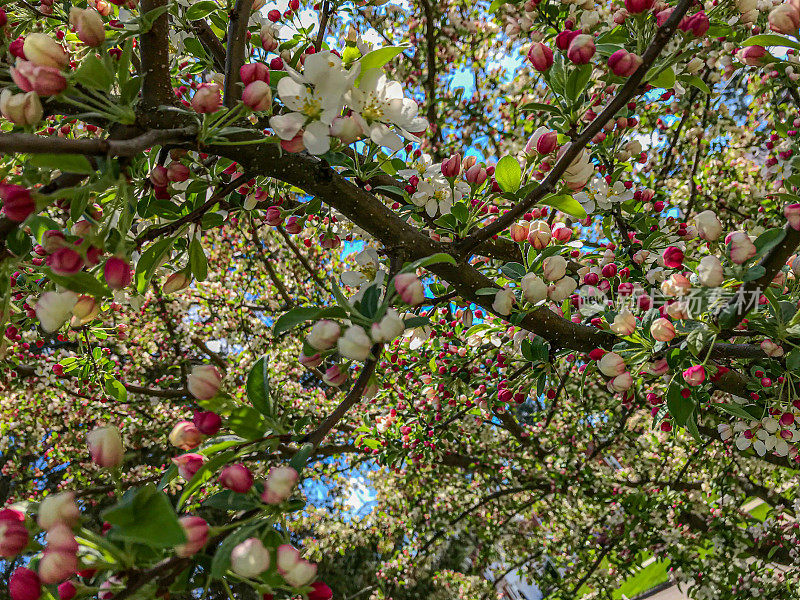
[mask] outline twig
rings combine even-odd
[[[28,153],[67,154],[132,156],[155,145],[162,145],[169,142],[184,142],[190,140],[197,134],[196,127],[190,126],[176,129],[150,130],[133,138],[125,140],[97,139],[70,139],[21,133],[0,134],[0,152],[7,153]]]

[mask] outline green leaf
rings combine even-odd
[[[246,391],[248,399],[255,409],[267,417],[272,417],[273,413],[273,409],[271,405],[270,387],[268,367],[269,356],[263,356],[254,364],[249,373],[246,384]]]
[[[75,292],[88,294],[97,297],[108,297],[112,296],[111,292],[108,288],[89,273],[85,272],[79,272],[70,276],[64,276],[55,274],[48,268],[43,268],[43,274],[51,281]]]
[[[716,406],[723,411],[748,421],[752,421],[755,417],[751,414],[744,408],[740,405],[730,403],[732,404],[717,404]]]
[[[694,87],[707,94],[711,94],[711,90],[708,86],[702,79],[695,75],[682,75],[677,79],[681,82]]]
[[[581,93],[585,88],[591,76],[592,70],[592,64],[585,64],[573,70],[568,78],[565,92],[567,97],[574,102],[575,102]]]
[[[696,441],[702,443],[703,441],[698,428],[696,420],[696,412],[693,411],[689,417],[686,423],[686,428]]]
[[[430,323],[430,319],[427,317],[416,316],[404,320],[405,328],[415,328],[431,324]]]
[[[762,233],[754,242],[757,252],[756,256],[761,256],[765,254],[782,242],[786,236],[786,229],[782,228],[773,228]]]
[[[67,172],[81,174],[91,174],[95,172],[89,161],[85,156],[76,154],[34,154],[28,160],[28,164],[32,166],[54,170],[57,169],[63,172]]]
[[[501,189],[506,192],[515,192],[519,189],[521,182],[522,171],[519,163],[515,157],[511,156],[505,156],[497,163],[494,176]]]
[[[776,34],[762,34],[753,36],[742,42],[741,46],[744,47],[753,45],[757,45],[765,47],[788,47],[800,50],[800,43],[797,42],[787,37]]]
[[[500,268],[500,272],[509,279],[518,280],[525,276],[527,272],[525,268],[522,264],[516,262],[512,262],[504,265]]]
[[[404,45],[402,46],[388,46],[377,49],[370,52],[360,59],[361,71],[356,81],[356,85],[368,70],[382,67],[405,50],[408,47]]]
[[[742,279],[743,282],[747,282],[755,280],[761,277],[766,274],[766,268],[761,265],[753,265],[745,274]]]
[[[165,255],[174,242],[176,238],[167,238],[151,244],[141,256],[137,264],[134,279],[137,291],[140,294],[144,293],[157,268]]]
[[[550,206],[564,213],[579,219],[586,218],[587,214],[582,205],[570,195],[562,194],[545,197],[542,201],[542,203]]]
[[[202,502],[202,506],[228,511],[242,511],[260,507],[258,503],[252,496],[235,492],[232,490],[224,490],[213,495]]]
[[[123,402],[127,401],[127,390],[121,382],[112,377],[113,378],[106,379],[105,385],[105,389],[108,394],[119,402]]]
[[[240,406],[232,410],[227,422],[227,426],[235,433],[241,437],[250,440],[257,439],[263,436],[267,426],[262,415],[254,409],[248,406]]]
[[[675,73],[671,67],[663,70],[659,73],[647,81],[656,88],[662,88],[669,89],[673,87],[675,83]]]
[[[489,7],[489,12],[493,13],[497,11],[501,6],[508,2],[508,0],[493,0]]]
[[[426,257],[405,265],[401,271],[403,273],[414,271],[419,268],[427,267],[433,264],[445,263],[455,265],[456,261],[452,256],[446,253],[439,253]]]
[[[191,5],[186,11],[184,15],[188,21],[192,21],[202,19],[209,15],[212,12],[218,9],[219,7],[216,2],[209,0],[202,0]]]
[[[207,259],[203,250],[202,245],[199,239],[193,238],[190,244],[189,250],[190,268],[197,281],[203,281],[206,279],[208,271],[208,266]]]
[[[687,347],[694,356],[699,357],[714,336],[713,332],[705,325],[701,325],[690,332],[687,337]]]
[[[695,408],[695,404],[691,398],[683,398],[681,394],[682,386],[673,383],[669,388],[667,394],[667,406],[670,414],[673,418],[678,426],[684,426]]]
[[[786,355],[786,366],[788,371],[797,373],[800,369],[800,349],[795,349]]]
[[[273,334],[277,336],[285,331],[287,331],[299,324],[311,320],[317,320],[325,318],[335,319],[348,317],[346,311],[339,306],[323,308],[313,307],[302,307],[293,309],[282,315],[277,320],[273,328]]]
[[[313,443],[305,443],[295,454],[290,461],[289,465],[299,473],[301,473],[314,449]]]
[[[6,238],[6,247],[16,256],[23,256],[28,254],[33,246],[29,235],[24,232],[22,228],[16,227]]]
[[[172,547],[186,542],[186,537],[170,502],[166,495],[157,489],[154,484],[149,484],[141,488],[128,490],[117,504],[102,513],[102,519],[112,524],[113,528],[109,535],[129,541],[160,548]]]
[[[530,102],[525,104],[518,109],[521,111],[541,111],[559,114],[561,114],[561,111],[559,107],[552,105],[534,102]]]
[[[78,83],[89,88],[105,91],[109,91],[114,81],[114,74],[108,71],[106,67],[100,59],[99,60],[93,52],[86,55],[74,75],[74,80]]]

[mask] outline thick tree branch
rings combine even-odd
[[[26,153],[35,154],[39,153],[56,154],[81,154],[91,156],[132,156],[155,145],[161,145],[172,142],[182,143],[192,139],[197,132],[194,126],[173,129],[151,130],[130,139],[120,140],[83,138],[79,139],[71,139],[20,133],[0,134],[0,152],[7,153]]]
[[[229,15],[229,23],[227,35],[227,49],[225,66],[224,97],[225,106],[230,107],[234,106],[241,97],[240,70],[244,62],[248,23],[253,3],[249,0],[237,0],[234,8]]]
[[[171,105],[175,103],[175,95],[172,88],[170,70],[168,33],[169,27],[168,15],[165,11],[153,21],[149,30],[139,35],[139,46],[141,59],[142,87],[142,104],[148,108],[156,108],[162,105]],[[167,0],[141,0],[140,11],[143,15],[149,12],[167,6]]]

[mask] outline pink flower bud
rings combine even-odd
[[[149,178],[152,184],[156,187],[166,187],[169,183],[169,179],[167,173],[167,168],[161,165],[154,166],[149,175]]]
[[[196,516],[183,516],[179,518],[179,523],[182,528],[187,539],[186,543],[175,547],[176,554],[180,557],[188,557],[194,555],[204,547],[208,540],[209,526],[205,520]]]
[[[294,468],[287,466],[278,466],[271,468],[266,478],[264,490],[261,495],[261,499],[267,504],[274,505],[280,504],[290,496],[299,478],[298,472]]]
[[[742,63],[749,66],[760,66],[764,61],[764,57],[771,57],[764,46],[752,45],[744,48],[737,53],[737,56]]]
[[[800,203],[796,203],[794,204],[789,204],[784,207],[784,214],[789,224],[792,228],[796,230],[800,230]]]
[[[670,277],[663,281],[660,287],[662,292],[663,293],[668,296],[681,296],[686,295],[691,288],[691,284],[687,278],[680,273],[673,273]]]
[[[196,447],[201,443],[203,436],[197,427],[191,421],[180,421],[173,428],[169,435],[169,440],[172,445],[183,450],[190,450]]]
[[[633,53],[630,53],[623,49],[615,51],[609,58],[608,63],[609,67],[614,74],[620,77],[628,77],[634,73],[642,63],[642,58]]]
[[[328,320],[319,320],[313,327],[306,339],[307,343],[314,349],[322,351],[327,350],[334,346],[341,335],[341,331],[339,326],[336,322]]]
[[[84,261],[80,254],[72,248],[66,247],[62,247],[57,249],[47,258],[46,263],[55,274],[68,276],[72,275],[80,271],[83,267]]]
[[[683,252],[679,247],[671,246],[664,250],[662,256],[665,266],[668,268],[678,269],[682,267],[684,256]]]
[[[638,14],[650,10],[654,4],[654,0],[625,0],[624,4],[626,9],[628,13],[633,14]]]
[[[188,180],[190,176],[190,172],[189,167],[179,162],[171,162],[167,170],[167,179],[172,182],[183,182]]]
[[[0,513],[0,557],[11,558],[21,553],[27,545],[29,540],[29,534],[24,524],[24,516],[11,509],[7,509]],[[21,521],[13,516],[13,512],[22,517]]]
[[[347,371],[343,371],[338,365],[333,365],[326,370],[323,376],[323,381],[330,386],[337,387],[344,383],[348,377]]]
[[[124,259],[117,257],[111,257],[106,262],[104,266],[104,278],[108,286],[113,290],[123,289],[131,283],[132,277],[132,271],[129,263]]]
[[[279,47],[279,43],[277,39],[277,33],[272,25],[266,24],[261,28],[260,35],[261,45],[265,52],[271,52],[275,50]]]
[[[262,63],[259,62],[255,63],[250,63],[243,65],[240,69],[240,75],[242,83],[246,86],[255,81],[261,81],[267,83],[270,81],[270,74],[269,67]]]
[[[725,239],[725,243],[730,253],[730,257],[733,262],[737,264],[742,264],[757,254],[757,249],[748,236],[744,231],[736,231],[727,235]]]
[[[299,587],[309,584],[316,576],[317,566],[301,558],[298,550],[287,544],[277,547],[277,570],[292,587]]]
[[[607,352],[602,356],[598,362],[598,369],[605,375],[609,377],[615,377],[626,371],[626,366],[623,358],[618,354],[614,352]]]
[[[65,323],[72,313],[72,309],[77,303],[78,297],[75,293],[70,291],[58,292],[50,291],[41,295],[36,304],[35,311],[38,319],[43,330],[49,333],[56,331]]]
[[[40,581],[44,584],[52,584],[59,583],[74,575],[78,567],[77,553],[46,549],[38,565],[38,572]]]
[[[236,464],[225,467],[221,472],[219,477],[220,485],[237,493],[244,493],[250,490],[253,485],[254,479],[250,471],[243,464]]]
[[[566,51],[569,47],[572,41],[579,35],[581,35],[582,31],[581,28],[577,30],[564,30],[557,34],[556,39],[556,46],[559,50]]]
[[[30,91],[26,93],[18,94],[14,94],[8,89],[4,89],[0,95],[0,111],[4,118],[17,125],[24,126],[35,125],[42,119],[43,113],[43,109],[38,96],[35,92]]]
[[[487,170],[481,166],[476,164],[468,168],[465,174],[466,181],[472,185],[479,186],[483,184],[488,177]]]
[[[425,297],[423,285],[414,273],[400,273],[394,279],[395,288],[403,302],[412,306],[416,306],[422,303]]]
[[[179,456],[172,459],[173,464],[177,466],[180,476],[187,481],[191,480],[201,467],[205,461],[205,456],[195,453],[188,453]]]
[[[316,353],[310,356],[306,356],[305,354],[301,352],[299,359],[300,364],[307,368],[312,369],[317,367],[324,361],[320,353]]]
[[[308,594],[308,600],[332,600],[333,596],[333,593],[330,587],[322,582],[318,581],[311,584],[312,590]]]
[[[621,392],[626,391],[632,387],[633,381],[631,374],[626,371],[611,379],[608,384],[609,389],[614,392]]]
[[[64,233],[57,230],[46,230],[42,237],[42,246],[47,253],[51,253],[61,247],[69,245],[69,242],[66,241]]]
[[[69,63],[69,57],[63,49],[61,45],[48,35],[41,33],[30,33],[25,37],[23,49],[26,59],[35,65],[45,67],[51,67],[57,69],[61,69],[67,67]]]
[[[13,573],[9,579],[8,588],[11,600],[38,600],[41,595],[41,582],[38,575],[33,571],[24,567],[18,567]]]
[[[222,104],[222,100],[220,86],[215,83],[203,83],[198,88],[191,100],[191,106],[194,111],[198,113],[213,113],[220,109]]]
[[[546,247],[550,242],[552,235],[551,230],[547,222],[540,220],[532,222],[529,226],[528,235],[527,237],[528,241],[534,249],[540,250]]]
[[[26,60],[24,53],[24,37],[20,36],[14,40],[9,44],[9,51],[12,56],[19,59]]]
[[[461,155],[457,153],[452,155],[441,164],[441,174],[448,178],[454,178],[459,175],[461,168]]]
[[[510,234],[513,241],[520,243],[526,240],[529,232],[529,228],[527,224],[523,223],[515,223],[510,226]]]
[[[657,376],[663,375],[669,371],[669,366],[666,360],[662,358],[656,361],[650,366],[649,371],[650,374]]]
[[[543,275],[546,280],[551,281],[557,281],[564,277],[566,273],[567,262],[561,255],[554,255],[547,258],[543,261]]]
[[[78,552],[79,546],[75,538],[71,527],[63,523],[59,523],[48,530],[46,538],[46,550],[51,551],[56,551],[75,554]]]
[[[636,317],[629,311],[625,310],[615,316],[613,323],[609,326],[611,330],[618,335],[625,336],[633,334],[636,329]]]
[[[80,517],[80,512],[74,501],[74,494],[71,492],[60,492],[62,493],[53,494],[46,496],[39,505],[38,514],[38,524],[43,530],[48,530],[59,524],[64,524],[70,527],[76,525]]]
[[[569,242],[572,236],[573,230],[570,228],[562,224],[557,224],[552,231],[553,238],[562,243]]]
[[[250,538],[234,547],[231,553],[231,570],[243,577],[252,578],[257,577],[269,568],[270,562],[270,555],[268,551],[260,540],[256,538]]]
[[[214,397],[218,392],[221,386],[222,378],[217,368],[211,365],[198,365],[193,368],[191,373],[187,378],[187,387],[190,393],[198,400],[208,400]]]
[[[31,195],[29,190],[21,186],[12,184],[0,184],[0,198],[3,202],[2,211],[9,220],[19,223],[24,221],[35,209],[35,203]]]
[[[582,34],[575,37],[570,44],[567,53],[567,58],[572,62],[577,65],[585,64],[589,63],[595,52],[595,45],[592,35]]]
[[[683,371],[683,377],[687,384],[691,386],[696,386],[700,385],[705,381],[706,375],[704,367],[701,365],[695,365]]]
[[[169,276],[162,286],[162,293],[169,294],[186,289],[190,284],[192,280],[191,276],[183,272],[175,272]]]
[[[699,236],[704,240],[711,241],[718,239],[722,232],[722,225],[717,216],[712,210],[707,210],[698,214],[695,218],[695,224]]]
[[[92,430],[87,437],[87,442],[92,461],[101,467],[107,468],[116,466],[122,463],[124,452],[123,442],[118,429],[112,426],[107,426]]]
[[[34,92],[39,96],[50,96],[59,94],[66,88],[67,82],[64,76],[57,68],[37,65],[31,62],[22,60],[18,60],[15,67],[10,68],[10,73],[14,81],[21,90],[25,92]]]
[[[536,42],[531,45],[526,56],[536,70],[540,72],[545,72],[551,68],[554,62],[552,50],[544,44],[539,42]]]
[[[503,289],[496,292],[492,306],[492,310],[500,315],[509,315],[515,302],[515,298],[512,290],[508,289]]]
[[[283,220],[282,210],[277,206],[270,206],[265,212],[264,219],[267,225],[273,226],[277,226],[282,224]]]
[[[77,592],[77,588],[75,584],[71,581],[65,581],[58,585],[57,592],[58,592],[59,600],[72,600],[76,596]]]
[[[69,23],[74,29],[79,40],[85,44],[92,47],[100,46],[105,40],[104,22],[101,15],[95,10],[91,9],[81,9],[73,6],[70,10],[69,15]]]
[[[767,339],[761,342],[760,346],[763,352],[768,356],[774,358],[780,357],[784,355],[784,349],[779,345],[772,341]]]
[[[722,264],[716,256],[710,255],[702,258],[697,269],[698,276],[702,285],[708,287],[719,287],[724,280],[724,273]]]
[[[658,318],[651,323],[650,332],[651,334],[656,341],[663,342],[669,342],[676,336],[674,325],[668,319],[662,318]]]
[[[670,8],[672,7],[659,11],[656,15],[656,23],[658,27],[662,27],[670,17],[674,9],[675,8]]]
[[[294,234],[299,234],[303,229],[305,221],[296,216],[291,216],[286,220],[285,227],[287,233]]]
[[[242,96],[242,100],[244,104],[254,111],[266,111],[271,108],[272,98],[271,88],[267,82],[256,80],[247,85],[244,90]]]
[[[692,33],[696,37],[701,37],[707,32],[710,27],[710,22],[705,12],[701,11],[691,16],[685,17],[680,23],[679,28],[683,31]]]
[[[788,35],[796,35],[800,26],[800,12],[798,8],[789,3],[782,3],[772,9],[768,17],[769,26],[772,31]]]
[[[194,425],[205,435],[213,436],[220,430],[222,422],[221,417],[213,411],[195,411],[193,418]]]

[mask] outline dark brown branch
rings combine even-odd
[[[171,105],[175,103],[175,95],[172,88],[170,69],[168,40],[169,28],[168,16],[166,11],[153,21],[149,30],[139,35],[139,47],[141,59],[142,87],[142,104],[148,108],[156,108],[162,105]],[[167,5],[167,0],[142,0],[140,7],[141,14],[145,15],[149,12]]]
[[[347,395],[337,407],[320,425],[317,429],[305,437],[304,440],[312,444],[316,449],[327,435],[352,406],[356,404],[362,397],[377,364],[377,360],[369,359],[364,364],[361,372],[358,378],[349,391]],[[382,349],[382,344],[378,344],[372,348],[372,354],[377,357],[380,353]]]
[[[227,49],[225,66],[224,97],[225,106],[230,107],[234,106],[241,97],[240,70],[245,60],[245,52],[248,24],[253,2],[249,0],[237,0],[234,8],[229,15],[229,23],[227,35]]]
[[[425,84],[427,99],[427,118],[429,122],[429,126],[433,128],[433,133],[432,140],[434,148],[434,153],[438,158],[440,145],[442,140],[441,131],[438,125],[438,112],[436,106],[436,79],[437,75],[436,60],[436,48],[437,42],[435,29],[433,8],[429,0],[420,0],[425,13],[426,25],[425,31],[426,41],[426,62],[427,72]]]
[[[585,129],[562,155],[542,183],[525,198],[491,224],[477,231],[460,245],[459,251],[465,255],[479,244],[507,228],[532,207],[535,203],[556,190],[556,186],[560,178],[573,161],[595,136],[627,103],[635,95],[642,92],[644,88],[639,85],[676,30],[678,24],[692,3],[692,0],[680,0],[668,19],[657,31],[651,43],[642,55],[642,63],[635,73],[631,75],[615,97]]]
[[[314,46],[317,52],[319,52],[322,46],[327,28],[328,21],[331,13],[330,0],[323,0],[318,31]]]
[[[225,47],[205,20],[194,20],[191,24],[198,38],[203,46],[209,53],[212,58],[215,69],[220,72],[224,72],[226,57]]]
[[[190,140],[196,133],[196,127],[185,127],[176,129],[150,130],[132,139],[120,140],[83,138],[84,139],[71,139],[20,133],[0,134],[0,152],[4,153],[57,154],[78,154],[100,156],[106,155],[121,156],[132,156],[155,145],[161,145],[171,142],[184,142]]]

